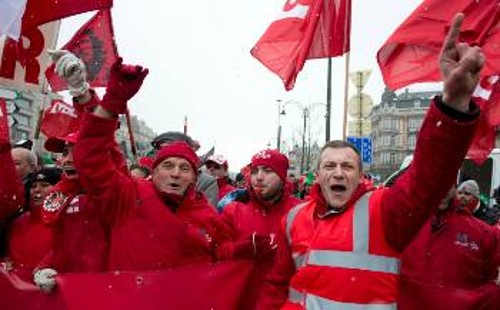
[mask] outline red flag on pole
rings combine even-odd
[[[107,83],[110,69],[112,65],[118,57],[117,51],[114,38],[111,15],[110,10],[101,10],[85,24],[82,26],[68,43],[61,48],[72,52],[84,62],[87,70],[87,80],[91,87],[105,87]],[[67,89],[67,85],[54,71],[54,63],[44,72],[51,87],[52,91],[56,92]]]
[[[351,0],[287,0],[278,18],[273,22],[251,50],[251,54],[270,70],[282,78],[286,90],[291,90],[294,86],[298,74],[302,69],[307,59],[322,58],[339,56],[349,51],[350,45]]]
[[[53,100],[50,107],[44,112],[41,123],[40,131],[48,137],[62,137],[74,132],[78,131],[79,122],[77,114],[74,107],[60,100]]]
[[[395,90],[413,83],[440,81],[441,77],[438,66],[438,57],[442,44],[450,26],[450,21],[457,12],[463,12],[465,16],[460,33],[459,40],[463,42],[480,46],[486,57],[486,63],[482,73],[484,77],[500,72],[500,53],[497,46],[500,39],[500,7],[496,1],[454,0],[456,1],[426,0],[401,24],[378,51],[377,58],[385,83],[389,88]]]
[[[111,8],[113,4],[113,0],[28,0],[22,20],[22,32],[27,31],[39,25],[52,21],[64,18],[70,16],[94,10],[107,9]]]
[[[497,1],[458,0],[454,1],[426,0],[407,18],[389,38],[377,53],[377,59],[386,85],[391,89],[397,89],[413,83],[441,81],[442,77],[438,65],[438,58],[442,44],[449,29],[452,18],[458,12],[463,12],[465,16],[459,36],[459,41],[479,46],[486,57],[486,62],[482,72],[482,79],[474,96],[475,101],[479,104],[482,112],[479,126],[472,145],[467,155],[478,163],[484,161],[494,146],[495,134],[495,129],[500,123],[500,86],[498,82],[498,74],[500,70],[500,53],[497,46],[500,39],[500,7]]]
[[[485,161],[494,147],[495,141],[495,129],[500,123],[499,118],[498,120],[500,105],[500,80],[498,75],[494,75],[482,78],[473,95],[474,101],[480,106],[481,114],[478,127],[472,144],[468,151],[467,155],[476,163],[480,165]]]

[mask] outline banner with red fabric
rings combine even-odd
[[[66,103],[61,100],[53,100],[49,108],[45,110],[42,119],[40,127],[41,132],[48,137],[63,137],[78,130],[79,120],[76,112],[74,107]]]
[[[291,90],[294,86],[298,74],[302,69],[307,59],[322,58],[339,56],[349,51],[350,47],[351,0],[287,0],[278,18],[273,22],[251,50],[251,54],[270,70],[276,74],[283,80],[286,90]]]
[[[377,58],[385,84],[389,88],[395,90],[414,83],[442,81],[442,77],[438,65],[439,54],[453,17],[458,12],[463,12],[465,16],[459,36],[459,41],[479,46],[486,57],[486,63],[481,73],[482,77],[481,83],[478,89],[488,90],[487,97],[475,95],[475,100],[480,106],[482,112],[479,126],[472,145],[468,153],[469,157],[479,164],[483,162],[494,147],[495,135],[495,129],[500,123],[500,92],[496,77],[500,72],[500,50],[497,46],[500,39],[500,7],[497,1],[458,0],[454,1],[426,0],[401,24],[378,51]]]
[[[0,98],[0,141],[8,141],[10,140],[9,133],[8,116],[6,106],[6,102],[4,98]]]
[[[140,309],[174,309],[179,310],[206,309],[229,310],[240,309],[238,302],[248,289],[247,282],[253,263],[249,261],[240,261],[184,267],[163,271],[137,272],[122,272],[74,274],[61,274],[57,276],[58,287],[52,294],[46,295],[40,292],[33,284],[24,281],[16,275],[6,272],[0,273],[0,297],[2,309],[52,309],[56,310],[63,309],[78,310],[89,309],[102,310],[117,309],[125,310]]]
[[[85,64],[87,72],[87,81],[91,87],[106,87],[111,66],[117,60],[118,56],[116,45],[114,39],[112,20],[110,10],[101,10],[79,29],[69,42],[60,49],[70,51],[82,60]],[[51,87],[52,91],[56,92],[67,89],[67,85],[54,71],[55,64],[53,64],[44,72]]]
[[[450,26],[453,16],[458,12],[463,12],[465,16],[459,36],[459,41],[466,42],[472,45],[480,46],[486,57],[486,63],[481,75],[487,76],[500,73],[500,50],[497,46],[500,39],[500,7],[496,1],[454,0],[456,1],[426,0],[402,23],[377,52],[377,58],[385,84],[389,88],[393,90],[415,83],[441,81],[442,78],[438,66],[438,58],[442,44]]]
[[[481,113],[478,127],[475,134],[473,142],[468,151],[467,156],[473,160],[476,164],[481,165],[487,158],[494,147],[495,143],[496,128],[500,123],[499,117],[500,115],[500,80],[499,75],[493,75],[491,76],[483,77],[480,82],[473,95],[473,99],[480,107]]]
[[[39,25],[41,25],[51,21],[58,20],[73,15],[95,10],[107,9],[111,8],[113,4],[113,0],[28,0],[22,20],[22,32],[25,32]]]

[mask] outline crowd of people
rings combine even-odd
[[[229,163],[222,155],[213,155],[201,161],[197,154],[199,143],[183,133],[167,132],[152,140],[155,155],[128,166],[115,140],[118,116],[126,113],[129,101],[140,89],[149,71],[141,66],[123,64],[121,58],[112,66],[105,95],[100,99],[86,81],[84,64],[74,55],[65,51],[53,52],[57,73],[67,82],[80,118],[79,131],[66,136],[49,138],[44,145],[47,151],[60,154],[57,168],[39,168],[36,155],[26,148],[12,148],[7,132],[0,133],[0,222],[2,226],[4,268],[17,272],[49,294],[57,288],[56,274],[76,272],[137,271],[165,270],[182,266],[232,260],[250,260],[254,262],[249,291],[241,298],[241,309],[500,309],[500,229],[481,218],[478,185],[472,179],[456,185],[457,173],[474,136],[480,114],[479,106],[470,99],[485,60],[480,48],[457,42],[463,15],[457,14],[441,51],[439,65],[444,83],[443,95],[434,98],[421,128],[412,163],[388,186],[378,186],[365,176],[359,151],[352,144],[339,140],[327,142],[321,149],[314,176],[301,179],[300,186],[289,180],[289,158],[276,150],[266,149],[249,156],[249,162],[233,181],[229,176]]]

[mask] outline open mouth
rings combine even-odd
[[[171,189],[176,190],[180,189],[180,185],[176,183],[170,183],[169,186]]]
[[[63,167],[63,170],[65,174],[69,176],[76,175],[77,173],[76,169],[69,167]]]
[[[333,184],[335,185],[331,185],[330,188],[334,193],[344,193],[347,189],[345,185],[337,184]]]

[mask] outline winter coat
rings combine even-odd
[[[196,185],[196,191],[204,194],[207,199],[212,206],[217,206],[219,189],[217,184],[217,180],[206,172],[201,169],[198,174]]]
[[[473,217],[468,209],[463,208],[459,209],[450,206],[449,210],[441,211],[431,217],[403,253],[402,260],[401,282],[398,309],[402,310],[425,309],[434,310],[447,308],[460,310],[487,309],[500,309],[500,287],[494,284],[500,264],[500,231]],[[493,308],[494,298],[496,303]],[[491,307],[486,307],[489,302]]]
[[[293,207],[302,201],[291,195],[291,191],[287,186],[285,190],[280,200],[275,203],[265,203],[258,199],[251,189],[248,189],[250,200],[246,203],[235,201],[227,205],[223,210],[222,217],[225,223],[235,231],[236,235],[234,240],[221,246],[219,251],[223,252],[225,247],[231,248],[234,245],[246,240],[250,240],[253,233],[261,235],[276,235],[281,232],[279,229],[282,217]],[[240,297],[242,300],[239,309],[253,309],[260,289],[266,276],[272,268],[274,261],[274,255],[270,256],[250,256],[244,258],[255,260],[254,268],[250,280],[245,296]],[[283,239],[276,237],[276,241]],[[278,244],[279,247],[285,244]]]
[[[222,178],[217,179],[218,190],[217,201],[220,201],[225,195],[234,190],[235,190],[235,187],[228,183],[228,177],[224,177]],[[216,205],[213,206],[217,206],[217,203]]]
[[[116,120],[105,119],[90,114],[83,117],[79,139],[74,149],[75,164],[89,196],[100,202],[100,217],[110,229],[109,260],[109,268],[113,270],[150,270],[163,269],[194,262],[213,261],[213,250],[223,239],[228,231],[220,220],[214,208],[209,205],[204,196],[196,193],[193,188],[189,189],[184,197],[174,202],[158,191],[151,181],[134,179],[128,174],[115,167],[109,151],[114,145],[114,131],[116,127]]]
[[[6,255],[8,230],[12,222],[20,215],[25,204],[25,191],[24,186],[20,179],[17,177],[17,173],[11,153],[11,144],[3,141],[0,145],[0,225],[0,258]]]
[[[106,270],[108,255],[107,247],[109,239],[106,227],[100,218],[99,209],[99,203],[90,199],[84,192],[78,179],[69,180],[63,176],[60,182],[52,188],[44,203],[41,216],[44,223],[53,229],[53,244],[52,251],[39,263],[39,268],[48,267],[54,268],[59,272],[96,272]]]
[[[408,170],[389,188],[378,188],[374,191],[384,191],[378,206],[379,221],[378,225],[382,231],[378,237],[370,240],[370,249],[377,248],[378,242],[390,245],[394,251],[402,252],[418,232],[432,211],[439,203],[453,183],[474,135],[479,113],[477,106],[471,103],[472,113],[462,113],[444,105],[437,96],[433,101],[422,125],[416,147],[414,159]],[[288,246],[279,248],[273,269],[264,286],[259,299],[258,309],[279,309],[287,299],[289,283],[301,280],[301,270],[296,270],[292,256],[292,250],[301,245],[293,243]],[[314,198],[316,203],[316,211],[308,231],[301,232],[305,239],[300,244],[311,244],[313,236],[317,235],[319,230],[331,221],[336,221],[336,217],[346,216],[347,212],[326,215],[328,209],[321,194]],[[328,289],[328,281],[319,280],[300,283],[306,296],[309,292]],[[352,239],[347,235],[344,240],[335,239],[331,242],[337,247],[344,243],[343,247],[352,248]],[[357,190],[358,194],[347,203],[345,210],[353,207],[363,188]],[[369,296],[364,296],[364,303],[376,302]],[[301,222],[300,214],[296,215],[294,222]],[[281,228],[286,231],[286,221]],[[310,215],[306,212],[301,212],[305,217]],[[353,292],[346,292],[346,298]],[[295,229],[292,222],[291,231]],[[361,188],[367,184],[360,184]],[[344,302],[344,298],[338,302]],[[297,309],[303,308],[299,305]]]

